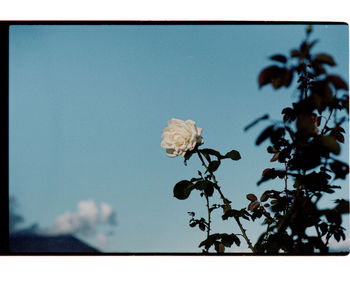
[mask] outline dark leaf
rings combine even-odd
[[[346,214],[350,213],[350,210],[349,201],[343,199],[340,199],[336,200],[337,205],[334,210],[341,214]]]
[[[264,202],[268,200],[269,196],[267,192],[264,192],[261,197],[260,200],[262,202]]]
[[[319,62],[322,63],[327,64],[331,66],[335,66],[335,63],[333,59],[330,55],[322,53],[320,53],[315,56],[314,60]]]
[[[215,245],[215,249],[217,253],[224,253],[225,251],[225,247],[222,243],[216,242]]]
[[[209,182],[206,189],[204,189],[204,193],[205,192],[207,196],[211,197],[212,196],[214,192],[214,188],[212,183],[210,182]]]
[[[230,217],[237,217],[241,216],[241,213],[239,211],[232,209],[226,209],[224,215],[222,217],[223,220],[225,220],[229,218]]]
[[[287,59],[284,55],[278,54],[275,55],[270,57],[270,59],[276,61],[284,63],[288,62],[287,61]]]
[[[311,136],[315,135],[316,132],[314,120],[313,116],[310,114],[300,114],[297,116],[297,120],[296,124],[298,132],[303,138],[307,138]]]
[[[267,114],[264,115],[258,118],[244,128],[244,131],[246,131],[255,125],[259,122],[263,120],[265,120],[269,118],[269,115]]]
[[[293,71],[291,70],[285,70],[282,75],[281,80],[281,82],[282,86],[289,87],[293,79]]]
[[[316,75],[324,74],[326,73],[326,69],[324,67],[320,62],[316,61],[314,61],[312,65],[312,66],[314,70]]]
[[[333,136],[322,136],[320,139],[323,146],[331,152],[335,154],[339,154],[340,152],[340,146],[336,140],[337,139]]]
[[[200,180],[203,178],[193,178],[189,181],[191,182],[195,182]]]
[[[278,153],[275,153],[273,157],[271,158],[270,162],[273,162],[278,160],[280,152],[276,152]]]
[[[190,194],[194,187],[194,186],[190,181],[186,180],[182,180],[175,185],[173,190],[174,196],[175,197],[178,199],[183,200],[188,198]]]
[[[327,210],[325,214],[326,218],[327,218],[328,222],[333,223],[337,225],[340,225],[342,220],[340,214],[341,213],[339,213],[335,210]]]
[[[209,173],[210,172],[215,172],[218,168],[220,165],[220,161],[218,160],[214,160],[216,161],[211,161],[208,166]]]
[[[206,240],[202,241],[199,245],[200,246],[198,247],[205,246],[206,249],[208,249],[220,238],[220,234],[211,234],[213,235],[209,235],[209,236]]]
[[[330,167],[331,169],[335,174],[335,179],[339,178],[344,180],[349,173],[349,165],[340,161],[336,160],[333,161],[335,162],[330,163]]]
[[[290,121],[290,122],[295,120],[296,116],[293,109],[291,108],[285,108],[282,110],[282,114],[284,114],[283,119],[284,122]]]
[[[207,161],[211,162],[211,160],[210,155],[206,152],[204,151],[203,153],[201,150],[201,152],[203,155],[207,160]]]
[[[336,135],[335,133],[336,140],[342,143],[344,143],[344,137],[341,133],[337,133]]]
[[[291,50],[291,57],[300,57],[301,55],[300,51],[296,49],[292,49],[294,50]]]
[[[199,226],[200,230],[205,231],[205,225],[203,223],[199,223]]]
[[[233,243],[234,240],[233,239],[232,235],[226,234],[221,234],[221,240],[222,244],[226,247],[231,247]]]
[[[268,127],[260,134],[260,135],[257,139],[256,141],[256,145],[259,145],[269,137],[271,136],[273,132],[274,127],[273,125]]]
[[[327,80],[331,83],[333,84],[334,88],[339,89],[348,90],[348,86],[346,82],[340,77],[335,75],[330,75],[325,79]]]
[[[204,180],[201,180],[197,182],[194,187],[199,190],[204,190],[206,189],[208,185],[208,181]]]
[[[252,201],[248,206],[248,210],[253,211],[259,207],[260,206],[260,202],[258,201]]]
[[[184,160],[185,166],[187,162],[190,158],[194,152],[192,151],[188,151],[185,153]]]
[[[240,242],[241,243],[239,238],[234,234],[230,235],[232,236],[234,243],[238,246],[240,246]]]
[[[280,179],[284,178],[285,174],[285,171],[279,170],[275,170],[275,168],[268,168],[264,170],[262,174],[262,178],[258,183],[259,186],[261,183],[266,181],[270,179],[275,179],[277,177],[282,178]]]
[[[215,156],[219,159],[223,156],[217,151],[212,149],[206,148],[204,149],[198,150],[203,154],[213,155]]]
[[[253,194],[248,194],[247,193],[246,198],[251,201],[256,201],[257,199],[257,197]]]
[[[275,169],[274,168],[270,169],[272,168],[268,168],[264,170],[263,169],[262,176],[269,176],[273,174],[271,173],[275,171]]]
[[[271,154],[274,153],[276,153],[280,150],[278,149],[277,149],[271,146],[268,146],[267,148],[267,152]]]
[[[328,225],[324,222],[320,224],[319,227],[321,231],[321,234],[322,236],[325,235],[328,229]]]
[[[227,153],[226,152],[225,158],[231,158],[233,160],[237,160],[241,159],[240,153],[238,151],[234,150],[231,151]]]
[[[334,237],[338,243],[340,240],[340,235],[337,231],[335,234],[334,232]]]
[[[258,80],[259,86],[260,88],[265,85],[273,82],[279,76],[282,69],[282,68],[279,67],[275,65],[272,65],[262,70],[260,74],[259,75]]]

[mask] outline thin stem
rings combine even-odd
[[[247,243],[249,248],[253,251],[251,252],[255,252],[254,248],[252,244],[246,234],[246,230],[245,230],[240,222],[238,217],[235,217],[235,219],[241,231],[243,236]]]
[[[197,151],[196,151],[198,155],[200,160],[201,160],[202,164],[205,168],[210,174],[213,181],[216,185],[219,193],[221,198],[226,206],[228,206],[231,210],[231,208],[230,204],[228,200],[223,194],[218,184],[214,174],[208,169],[208,167],[204,161],[204,160],[199,150],[197,148]],[[246,234],[246,230],[245,230],[240,222],[238,217],[235,217],[235,219],[241,231],[243,236],[247,243],[249,248],[253,251],[251,252],[255,252],[254,248],[247,235]]]
[[[329,121],[331,117],[333,110],[334,109],[331,109],[328,117],[321,132],[321,135],[324,135],[326,131],[327,124]]]
[[[208,213],[208,217],[207,232],[207,238],[209,238],[211,226],[211,215],[210,208],[209,199],[208,195],[205,194],[205,197],[207,202],[206,206],[207,206]]]
[[[289,163],[285,162],[285,190],[287,202],[286,205],[285,214],[287,213],[288,207],[288,192],[287,183],[288,177],[287,172],[288,168],[288,164]]]
[[[215,176],[208,168],[208,167],[204,161],[202,156],[200,152],[197,149],[197,153],[202,163],[202,164],[205,168],[210,174],[212,178],[214,183],[215,183],[217,187],[216,189],[217,189],[219,193],[221,198],[225,204],[225,205],[230,206],[222,192],[220,186],[219,186]]]

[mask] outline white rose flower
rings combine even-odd
[[[196,145],[203,144],[204,140],[201,136],[202,128],[196,128],[195,122],[191,120],[183,121],[179,119],[172,118],[168,123],[168,127],[164,128],[163,132],[162,137],[161,147],[165,148],[167,156],[171,157],[175,157],[179,155],[184,157],[187,151],[190,151],[194,149]]]

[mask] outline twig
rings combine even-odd
[[[218,184],[214,174],[210,171],[208,167],[204,161],[202,156],[199,150],[197,148],[197,151],[196,151],[202,163],[202,164],[208,172],[209,172],[214,183],[216,184],[217,188],[216,188],[218,191],[222,200],[223,200],[224,204],[230,208],[231,208],[230,204],[223,194]],[[246,234],[246,230],[245,230],[240,222],[238,217],[235,217],[235,219],[241,231],[243,236],[247,243],[249,248],[253,251],[251,252],[255,252],[254,248],[247,235]]]

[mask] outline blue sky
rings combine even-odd
[[[276,53],[288,53],[290,49],[298,46],[304,37],[305,25],[164,25],[144,26],[140,25],[82,26],[15,26],[10,27],[9,112],[9,191],[18,201],[18,210],[26,220],[22,227],[37,222],[43,230],[52,228],[57,218],[67,212],[78,213],[77,204],[82,201],[93,200],[99,212],[100,203],[106,203],[116,210],[116,224],[98,223],[95,234],[78,234],[81,238],[105,251],[120,252],[199,252],[198,243],[206,237],[201,231],[188,227],[188,210],[205,216],[205,201],[194,193],[188,200],[180,201],[173,197],[172,188],[177,181],[193,177],[201,167],[198,159],[192,159],[185,167],[181,158],[168,158],[160,145],[162,131],[170,118],[193,119],[203,130],[204,146],[216,149],[224,153],[232,149],[240,151],[242,158],[239,162],[224,162],[217,174],[218,181],[235,208],[240,209],[247,205],[246,194],[251,193],[258,195],[276,183],[256,185],[264,168],[271,167],[270,155],[265,152],[266,144],[256,148],[254,142],[264,123],[246,133],[242,129],[258,116],[268,112],[275,119],[280,119],[280,110],[295,100],[293,89],[274,91],[269,86],[259,90],[257,80],[258,72],[270,63],[268,57]],[[321,40],[314,48],[315,52],[327,52],[334,56],[337,66],[331,71],[348,77],[348,27],[344,25],[315,25],[312,36]],[[215,219],[214,232],[239,232],[230,222],[221,222],[219,213]],[[258,222],[244,224],[251,239],[255,241],[260,230]],[[333,198],[349,198],[349,186],[344,181],[343,188]],[[108,243],[99,244],[98,234],[108,237]],[[348,147],[344,147],[341,158],[348,161]],[[350,228],[347,219],[345,225]]]

